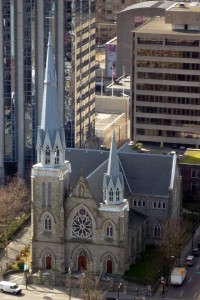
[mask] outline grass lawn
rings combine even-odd
[[[140,282],[145,284],[152,283],[158,278],[159,278],[159,271],[161,271],[163,264],[163,257],[156,247],[152,246],[146,246],[146,251],[142,253],[141,257],[135,264],[131,266],[130,270],[126,271],[125,274],[125,279],[127,280]]]

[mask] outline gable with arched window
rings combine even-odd
[[[60,155],[58,146],[56,146],[55,149],[55,155],[54,153],[55,159],[55,165],[59,165],[60,160],[59,153]]]
[[[120,199],[120,193],[118,188],[117,187],[116,194],[116,201],[119,201]]]
[[[112,203],[113,199],[113,189],[111,188],[109,192],[109,201],[111,201]]]
[[[154,237],[161,238],[161,224],[160,223],[156,223],[154,226],[153,233]]]
[[[47,215],[44,221],[44,227],[45,231],[51,231],[52,229],[52,219],[50,215]]]
[[[106,236],[109,237],[113,237],[113,227],[111,223],[108,223],[106,227]]]
[[[79,197],[84,197],[85,189],[83,184],[79,184]]]
[[[45,206],[46,204],[46,195],[45,191],[46,185],[44,181],[42,184],[42,205]]]
[[[46,146],[45,155],[45,164],[50,164],[50,149],[48,145]]]
[[[48,206],[51,206],[51,182],[49,182],[48,185]]]

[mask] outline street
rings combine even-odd
[[[200,257],[198,257],[193,267],[187,267],[187,275],[185,280],[182,286],[170,286],[163,298],[164,299],[173,300],[180,299],[185,300],[196,299],[194,300],[200,299]],[[199,272],[199,274],[197,273],[195,272]]]
[[[1,300],[6,299],[20,299],[18,298],[25,300],[32,300],[41,299],[52,300],[57,299],[59,300],[66,299],[64,300],[69,299],[69,296],[62,293],[60,294],[50,293],[34,291],[29,290],[25,290],[23,289],[21,294],[19,295],[15,295],[4,293],[0,294],[0,298]],[[77,298],[71,297],[72,300],[75,300],[79,298]]]

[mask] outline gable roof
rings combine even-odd
[[[171,181],[174,180],[173,176],[176,165],[174,156],[153,154],[139,153],[134,152],[130,153],[122,152],[118,151],[120,170],[123,174],[124,178],[124,189],[125,187],[124,195],[126,199],[131,195],[146,195],[167,197],[169,189],[171,185]],[[80,168],[83,168],[83,173],[87,180],[92,193],[95,197],[97,202],[100,203],[103,201],[103,175],[107,172],[109,153],[108,151],[93,150],[85,149],[66,149],[66,158],[71,164],[72,173],[71,174],[71,183],[70,185],[72,188],[77,178],[80,174]]]

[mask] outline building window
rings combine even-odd
[[[45,186],[45,182],[43,182],[42,185],[42,205],[45,206],[46,204],[46,199]]]
[[[48,215],[45,220],[45,230],[50,231],[51,231],[52,227],[52,224],[50,216]]]
[[[196,177],[196,174],[195,169],[191,169],[191,177],[194,178]]]
[[[106,228],[106,233],[107,237],[113,237],[113,226],[109,223]]]
[[[48,186],[48,206],[51,206],[51,184],[49,181]]]
[[[165,206],[166,208],[164,201],[162,204],[162,208],[165,209]]]
[[[154,225],[154,234],[153,232],[154,236],[154,237],[161,238],[161,227],[160,223],[158,223]]]
[[[109,194],[109,201],[113,201],[113,191],[111,187]]]
[[[119,189],[117,187],[116,194],[116,201],[119,201],[120,200],[120,196]]]
[[[143,199],[143,203],[142,201],[143,204],[143,207],[145,207],[145,201]]]
[[[45,162],[46,164],[50,164],[50,150],[49,146],[46,147],[45,158]]]
[[[137,206],[137,202],[138,201],[134,200],[134,206]]]
[[[153,208],[154,208],[158,207],[156,205],[156,203],[157,202],[153,201]]]
[[[58,146],[56,146],[55,151],[55,165],[58,165],[59,163],[59,150]]]
[[[89,215],[86,211],[85,209],[80,209],[76,214],[73,219],[72,228],[72,236],[74,236],[84,238],[91,238],[93,235],[93,230],[92,221]]]

